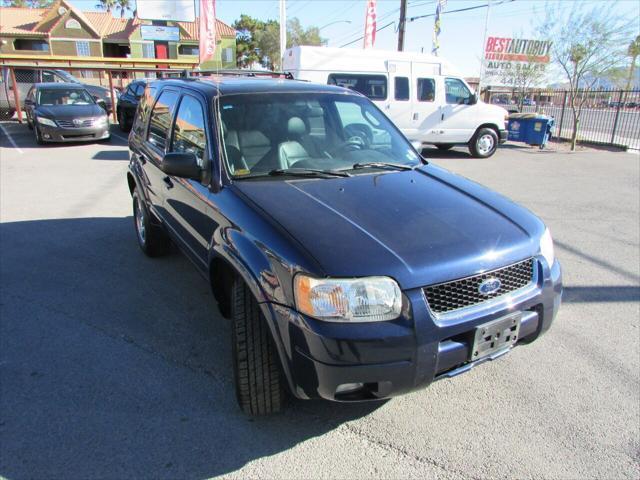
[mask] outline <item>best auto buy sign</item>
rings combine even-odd
[[[552,41],[490,36],[487,40],[484,51],[484,74],[486,82],[497,85],[510,83],[507,79],[511,77],[514,72],[522,70],[536,70],[543,71],[550,60]]]

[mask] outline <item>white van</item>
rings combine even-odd
[[[445,151],[455,145],[467,145],[473,157],[489,157],[494,153],[498,144],[507,140],[506,118],[508,114],[506,110],[498,106],[483,103],[450,64],[441,58],[430,55],[396,51],[343,49],[339,48],[297,46],[287,50],[284,55],[283,70],[290,73],[297,79],[348,87],[369,97],[396,124],[409,140],[423,144],[432,144]]]

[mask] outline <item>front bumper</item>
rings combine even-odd
[[[520,310],[522,315],[518,345],[532,342],[549,328],[560,306],[562,289],[561,267],[557,261],[550,270],[543,259],[539,259],[537,281],[531,288],[508,301],[488,302],[486,308],[474,309],[456,316],[436,317],[430,312],[421,289],[405,290],[405,306],[402,316],[395,321],[358,324],[345,324],[325,322],[306,317],[287,307],[272,304],[270,309],[285,371],[293,394],[299,398],[322,398],[338,401],[357,401],[391,397],[424,387],[435,380],[454,376],[484,362],[497,358],[497,354],[474,362],[470,361],[472,340],[475,327]],[[346,384],[363,384],[358,389],[343,393],[336,393],[338,387]]]
[[[508,139],[508,130],[504,129],[506,130],[499,130],[499,143],[501,144],[505,143]]]
[[[109,125],[83,128],[72,128],[52,127],[38,123],[37,126],[41,134],[43,142],[68,142],[93,141],[106,139],[110,138]]]

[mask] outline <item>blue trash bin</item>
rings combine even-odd
[[[509,134],[507,138],[511,141],[522,142],[534,146],[539,146],[542,150],[552,135],[555,122],[555,118],[544,115],[532,113],[514,113],[509,116],[508,125]]]

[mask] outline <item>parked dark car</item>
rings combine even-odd
[[[108,88],[83,82],[64,70],[52,69],[39,69],[24,67],[26,68],[15,68],[14,71],[20,99],[23,100],[32,86],[37,83],[72,83],[83,86],[96,100],[100,99],[104,101],[108,112],[111,113],[112,109],[112,100]],[[0,78],[0,120],[10,119],[15,114],[15,100],[13,92],[13,84],[10,77],[8,67],[2,67]],[[114,89],[114,94],[117,103],[117,94]]]
[[[139,100],[144,91],[147,81],[145,80],[138,80],[130,83],[124,93],[120,95],[116,111],[120,129],[124,132],[128,132],[131,130]]]
[[[96,101],[84,87],[71,83],[40,83],[33,86],[29,92],[24,102],[28,128],[34,130],[35,139],[39,145],[48,142],[72,142],[92,140],[105,140],[110,138],[108,117],[103,100]]]
[[[171,241],[181,249],[210,284],[222,315],[232,320],[232,348],[236,393],[240,406],[247,414],[264,414],[280,410],[287,392],[300,399],[317,398],[346,402],[386,398],[421,388],[438,379],[452,377],[508,352],[514,345],[533,341],[549,328],[560,305],[562,286],[560,265],[554,257],[551,235],[541,220],[501,195],[425,161],[386,116],[364,96],[344,88],[292,80],[219,76],[211,79],[156,80],[145,89],[129,139],[131,156],[127,178],[132,198],[136,238],[142,250],[151,257],[168,253]]]

